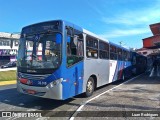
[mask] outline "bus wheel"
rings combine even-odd
[[[94,90],[94,79],[91,77],[90,77],[87,82],[86,89],[86,94],[85,92],[86,97],[89,97],[93,94]]]
[[[122,79],[124,82],[125,78],[125,77],[123,73]]]

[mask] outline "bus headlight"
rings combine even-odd
[[[53,80],[53,85],[58,85],[60,82],[60,80],[55,80],[54,82]]]
[[[56,80],[47,85],[47,88],[51,88],[55,86],[60,84],[62,81],[62,79],[57,79],[59,80]]]

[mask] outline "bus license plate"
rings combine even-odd
[[[37,92],[33,90],[27,90],[27,93],[30,94],[35,94]]]

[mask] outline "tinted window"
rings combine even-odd
[[[122,49],[120,48],[117,49],[118,56],[118,60],[122,60],[123,58],[122,53]]]
[[[86,38],[86,53],[87,57],[94,58],[98,58],[98,40],[96,38],[92,37],[91,37],[87,35]]]
[[[68,67],[73,65],[73,64],[77,63],[82,60],[83,60],[84,53],[83,52],[83,47],[84,49],[83,44],[83,36],[82,32],[78,31],[79,30],[74,30],[74,32],[71,30],[73,29],[67,29],[67,65]],[[73,37],[72,35],[73,34]]]
[[[123,50],[123,60],[125,61],[129,61],[130,59],[130,52],[129,52],[125,50]]]
[[[113,60],[117,60],[117,48],[115,46],[111,45],[110,46],[110,59]]]
[[[109,57],[109,44],[101,41],[99,43],[99,57],[102,59],[108,59]]]

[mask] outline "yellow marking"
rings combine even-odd
[[[13,81],[0,81],[0,86],[5,85],[16,84],[16,80],[11,80]]]

